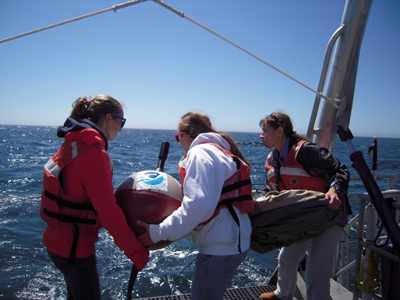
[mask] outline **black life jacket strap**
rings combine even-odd
[[[251,180],[249,179],[241,181],[240,181],[223,187],[221,194],[221,195],[225,193],[230,192],[236,189],[238,189],[242,187],[247,185],[251,185]]]
[[[232,157],[234,161],[236,164],[237,170],[239,170],[241,166],[241,162],[239,158],[235,156]]]
[[[240,222],[238,216],[233,207],[232,203],[237,202],[252,200],[252,195],[241,195],[243,196],[235,197],[231,198],[220,201],[217,206],[218,207],[222,205],[226,206],[228,209],[235,222],[238,226],[239,230],[238,245],[238,249],[239,253],[242,253],[241,248],[241,239]],[[243,180],[223,187],[221,194],[227,193],[240,188],[247,185],[251,185],[251,181],[252,180],[248,179],[247,180]],[[241,167],[241,163],[240,159],[234,156],[233,159],[236,164],[237,169],[238,171]]]
[[[45,196],[51,200],[56,201],[58,206],[61,207],[65,207],[78,210],[90,210],[96,212],[92,204],[91,203],[87,204],[83,204],[75,203],[64,200],[63,199],[52,194],[46,190],[45,189],[44,194]]]
[[[70,216],[60,214],[52,212],[45,208],[44,207],[43,213],[48,216],[59,220],[63,222],[70,223],[78,223],[83,224],[94,225],[96,224],[96,220],[94,219],[88,219]]]
[[[136,265],[132,265],[132,268],[128,284],[128,290],[127,299],[130,300],[132,299],[132,295],[133,287],[135,283],[138,273],[138,269],[134,266]]]
[[[252,196],[250,195],[244,195],[242,196],[236,197],[223,200],[218,203],[217,207],[223,205],[227,207],[236,224],[238,225],[239,230],[238,245],[238,249],[239,253],[242,253],[241,248],[241,239],[240,222],[237,214],[232,205],[235,202],[245,201],[248,200],[252,200]]]
[[[68,262],[68,265],[73,265],[75,260],[77,246],[79,238],[79,227],[75,222],[74,225],[74,234],[73,241],[71,247],[70,254]]]
[[[238,226],[239,230],[238,245],[238,249],[239,253],[242,253],[241,248],[241,239],[240,222],[236,212],[235,211],[231,203],[230,202],[227,206],[228,209],[235,222]]]
[[[92,225],[96,225],[96,220],[92,219],[86,219],[77,217],[69,216],[64,215],[52,212],[45,208],[44,207],[43,213],[48,216],[59,220],[63,222],[69,223],[73,223],[74,227],[74,234],[73,241],[71,247],[70,254],[68,262],[69,265],[73,265],[75,260],[76,252],[77,247],[79,238],[80,231],[79,227],[77,223]]]
[[[229,204],[231,205],[235,202],[239,202],[253,200],[252,196],[250,195],[241,195],[243,196],[235,197],[231,198],[220,201],[217,205],[217,207],[222,206],[220,205],[228,206]]]

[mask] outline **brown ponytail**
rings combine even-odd
[[[209,117],[203,113],[197,112],[191,112],[187,113],[181,117],[178,127],[178,131],[186,132],[194,140],[199,134],[203,133],[214,132],[220,134],[230,145],[231,149],[231,153],[237,156],[247,164],[251,168],[249,162],[245,158],[230,135],[224,132],[217,132],[214,128]]]
[[[76,120],[83,119],[87,119],[93,122],[93,123],[97,123],[99,119],[99,116],[109,113],[119,114],[123,109],[123,105],[118,101],[112,97],[107,95],[99,95],[90,100],[86,97],[81,97],[76,100],[73,104],[73,108],[69,117]]]
[[[293,126],[290,117],[286,114],[282,112],[277,111],[272,113],[264,118],[259,122],[259,127],[260,125],[261,129],[263,124],[268,123],[273,129],[277,129],[280,127],[282,127],[284,133],[287,138],[291,138],[291,137],[302,140],[306,140],[309,141],[309,139],[303,135],[301,135],[297,134],[297,132],[293,130]]]

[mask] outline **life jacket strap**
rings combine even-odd
[[[222,188],[221,196],[222,194],[230,192],[236,189],[238,189],[242,187],[247,185],[251,185],[251,180],[250,179],[241,181],[228,185]]]
[[[250,195],[241,195],[243,196],[235,197],[231,198],[220,201],[217,206],[218,207],[223,205],[224,206],[232,205],[232,203],[237,202],[239,202],[253,200],[252,196]]]
[[[93,211],[97,214],[92,204],[91,203],[85,204],[75,203],[64,200],[60,197],[58,197],[45,190],[44,193],[45,196],[51,200],[56,201],[58,206],[61,207],[65,207],[78,210],[89,210]]]
[[[241,195],[243,196],[235,197],[231,198],[220,201],[217,206],[218,207],[222,205],[227,207],[231,215],[235,222],[238,226],[239,230],[238,243],[238,252],[242,254],[241,247],[241,237],[240,222],[236,212],[234,209],[232,204],[235,202],[238,202],[252,200],[252,195]],[[227,186],[228,188],[235,185],[239,185],[242,186],[247,184],[247,180],[239,182],[236,184],[234,184]],[[236,187],[231,190],[238,188]],[[250,180],[248,180],[250,183],[251,184]]]
[[[93,219],[80,218],[78,217],[68,216],[52,212],[45,208],[44,207],[43,213],[48,216],[59,220],[63,222],[70,223],[78,223],[82,224],[95,225],[97,220]]]
[[[232,157],[232,158],[236,164],[237,170],[239,170],[241,166],[241,162],[239,158],[235,156]]]
[[[70,254],[68,262],[68,265],[73,265],[75,260],[76,252],[79,236],[79,227],[75,222],[74,225],[74,234],[73,241],[71,247]]]
[[[86,219],[77,217],[69,216],[64,215],[52,212],[45,208],[44,207],[43,213],[48,216],[54,218],[55,218],[63,222],[69,223],[73,223],[74,227],[74,234],[73,241],[71,247],[70,254],[68,262],[68,265],[73,265],[75,260],[76,252],[79,236],[80,230],[78,225],[76,224],[80,223],[83,224],[94,225],[96,224],[96,220],[92,219]]]
[[[236,224],[238,225],[239,229],[238,245],[238,249],[239,253],[242,253],[241,248],[241,239],[240,222],[236,212],[235,211],[232,205],[232,203],[228,203],[227,207]]]

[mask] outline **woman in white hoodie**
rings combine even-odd
[[[226,289],[229,285],[237,268],[245,258],[250,245],[251,225],[248,213],[254,210],[251,191],[250,172],[250,166],[230,136],[221,132],[216,132],[208,116],[198,112],[190,112],[181,117],[178,127],[178,133],[174,136],[186,153],[180,162],[179,167],[183,188],[184,199],[181,206],[161,223],[150,225],[137,221],[148,230],[137,239],[147,247],[162,240],[176,241],[190,235],[194,244],[199,246],[199,253],[196,259],[196,264],[191,293],[191,300],[206,299],[204,300],[222,299]]]

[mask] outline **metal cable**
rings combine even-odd
[[[326,96],[310,87],[293,77],[271,64],[256,55],[252,53],[240,46],[214,31],[187,16],[182,12],[180,12],[174,8],[160,0],[151,0],[156,3],[157,3],[180,16],[180,17],[185,18],[190,21],[211,33],[222,39],[237,48],[243,51],[253,57],[272,68],[282,74],[308,89],[317,95],[327,100],[336,105],[336,101]]]
[[[96,15],[113,10],[115,13],[117,9],[124,8],[131,5],[137,4],[141,2],[148,1],[146,0],[133,0],[135,1],[130,1],[122,4],[116,5],[112,7],[95,12],[81,16],[61,22],[57,23],[47,26],[34,30],[21,34],[8,38],[1,40],[0,39],[0,43],[2,43],[22,37],[42,31],[55,27],[59,26],[76,21]]]
[[[186,17],[184,13],[177,10],[169,5],[165,3],[160,0],[151,0],[154,2],[159,4],[165,8],[175,13],[181,17],[185,18],[193,23],[218,37],[222,39],[228,43],[241,50],[270,67],[280,73],[296,82],[304,87],[308,89],[320,97],[323,98],[336,105],[336,101],[326,96],[310,87],[293,77],[271,64],[254,54],[207,27],[187,16]],[[115,13],[117,9],[120,9],[129,6],[143,2],[147,1],[149,0],[135,0],[116,5],[109,8],[88,14],[44,27],[31,31],[8,38],[0,40],[0,44],[5,42],[29,35],[55,27],[59,26],[76,21],[96,15],[113,10]]]

